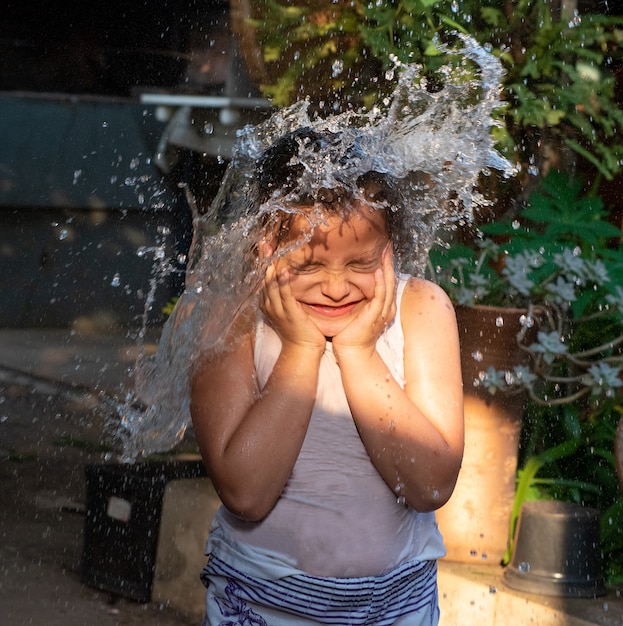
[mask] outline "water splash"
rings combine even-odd
[[[468,37],[463,37],[463,68],[446,67],[444,88],[433,88],[417,66],[397,66],[398,83],[393,94],[380,106],[367,113],[347,112],[324,118],[312,115],[310,103],[305,101],[277,111],[265,124],[240,130],[237,144],[219,191],[207,216],[195,217],[185,290],[163,330],[157,353],[136,365],[136,390],[118,410],[121,417],[117,430],[125,459],[173,448],[183,437],[189,424],[189,382],[193,369],[204,355],[222,349],[229,326],[239,311],[253,301],[269,261],[258,263],[255,250],[268,216],[305,196],[317,197],[319,190],[346,188],[354,202],[365,199],[355,181],[366,172],[375,171],[391,178],[400,192],[401,202],[390,209],[400,212],[401,231],[394,241],[398,270],[421,276],[429,249],[435,242],[439,229],[470,220],[475,207],[486,203],[476,190],[478,176],[492,167],[512,176],[513,168],[494,148],[491,132],[493,111],[501,106],[499,95],[502,72],[500,62]],[[326,150],[318,151],[301,143],[297,164],[301,171],[297,186],[286,190],[278,189],[262,203],[257,193],[257,163],[270,147],[286,135],[303,128],[334,138]],[[323,220],[322,213],[309,217],[312,228]]]

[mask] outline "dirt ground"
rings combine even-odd
[[[166,607],[134,602],[85,586],[81,577],[86,488],[84,468],[87,463],[102,463],[107,458],[100,445],[104,419],[92,394],[0,368],[0,623],[4,626],[38,625],[49,626],[99,625],[104,626],[150,624],[157,626],[190,625],[187,618]]]

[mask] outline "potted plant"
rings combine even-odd
[[[512,220],[492,222],[476,230],[472,241],[438,247],[430,252],[430,275],[445,288],[456,305],[461,337],[465,386],[467,432],[481,440],[493,437],[510,418],[499,418],[499,412],[513,405],[519,411],[512,418],[511,438],[515,457],[510,458],[508,431],[502,438],[506,445],[506,459],[497,462],[507,466],[506,491],[495,498],[504,502],[506,518],[512,532],[522,501],[537,494],[591,500],[585,495],[597,493],[603,458],[613,465],[615,432],[623,396],[623,250],[620,245],[621,231],[606,220],[603,205],[598,196],[582,195],[582,181],[553,170],[542,182],[524,209]],[[493,434],[474,433],[472,397],[489,409]],[[489,363],[489,353],[511,321],[515,325],[502,349],[506,356],[512,354],[515,361],[503,363],[495,349]],[[617,498],[615,465],[603,491],[609,494],[598,506],[604,512]],[[466,447],[466,464],[482,459],[479,440],[471,450],[469,438]],[[522,480],[515,494],[514,475],[518,452]],[[585,457],[572,469],[582,455],[590,457],[590,450],[605,451],[599,462]],[[502,541],[497,529],[495,558],[506,545],[507,534]],[[480,331],[476,323],[478,319],[488,319],[488,327]],[[534,491],[536,474],[542,482],[540,491]],[[464,473],[465,479],[480,472],[471,468]],[[510,555],[507,550],[502,558],[507,561]],[[486,523],[486,514],[477,523]],[[442,509],[440,523],[445,521]]]
[[[581,196],[582,181],[553,170],[542,182],[540,189],[532,194],[529,204],[511,221],[493,222],[478,229],[471,245],[459,244],[433,250],[430,255],[431,276],[445,288],[459,309],[479,307],[511,307],[520,312],[521,330],[516,336],[518,349],[529,359],[529,364],[502,371],[494,368],[482,372],[477,383],[493,395],[499,391],[526,390],[534,403],[549,406],[612,395],[623,385],[620,376],[623,359],[620,349],[623,342],[623,253],[618,243],[622,232],[606,220],[602,202],[597,196]],[[537,324],[536,334],[530,329]]]
[[[504,564],[510,563],[513,554],[516,526],[522,505],[530,500],[558,500],[570,502],[597,510],[600,516],[600,547],[606,583],[619,585],[623,583],[623,495],[615,467],[620,461],[613,457],[613,439],[616,440],[617,425],[621,423],[621,394],[584,414],[573,404],[560,405],[547,409],[528,404],[526,408],[525,444],[511,516],[508,547],[503,559]]]

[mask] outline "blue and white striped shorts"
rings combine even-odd
[[[287,576],[273,580],[267,580],[250,576],[212,554],[201,575],[202,581],[207,588],[206,615],[203,626],[287,626],[321,624],[331,624],[337,626],[435,626],[439,620],[437,589],[437,561],[410,561],[379,576],[355,578],[323,578],[300,574]]]

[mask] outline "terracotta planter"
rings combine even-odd
[[[521,328],[520,318],[527,313],[522,309],[501,309],[493,307],[457,307],[465,397],[465,452],[461,471],[454,494],[448,503],[437,512],[438,523],[447,547],[447,559],[454,561],[499,563],[506,551],[512,506],[514,497],[518,446],[525,395],[492,394],[475,384],[481,372],[492,366],[499,370],[511,369],[516,365],[527,363],[527,354],[517,347],[516,337]]]

